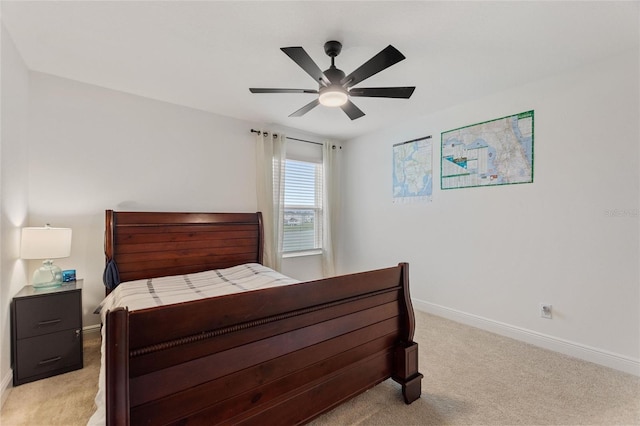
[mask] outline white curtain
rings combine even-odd
[[[284,195],[284,178],[286,147],[286,138],[284,134],[275,135],[261,131],[256,135],[257,192],[258,210],[262,212],[264,228],[264,255],[263,264],[280,272],[282,257],[282,234]]]
[[[323,275],[326,277],[335,275],[335,267],[334,244],[338,230],[339,220],[338,216],[340,208],[340,163],[341,145],[326,140],[323,144],[323,219],[323,248],[322,263]]]

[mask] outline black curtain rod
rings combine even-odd
[[[291,137],[286,137],[286,139],[298,141],[308,143],[319,145],[323,145],[322,143],[318,142],[305,140]],[[262,135],[268,136],[269,132],[262,132],[259,130],[251,129],[251,133],[264,134]],[[277,133],[276,135],[274,132],[273,137],[277,137]]]
[[[319,145],[323,145],[322,143],[311,141],[300,139],[290,137],[286,137],[286,139],[298,141],[308,143]]]

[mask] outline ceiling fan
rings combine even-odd
[[[354,88],[355,85],[385,69],[405,59],[404,55],[391,45],[388,46],[354,71],[348,75],[335,66],[335,57],[339,55],[343,45],[337,41],[327,41],[324,46],[325,53],[331,58],[331,67],[323,72],[316,64],[302,47],[285,47],[280,49],[295,62],[319,84],[318,90],[302,89],[250,88],[251,93],[310,93],[319,95],[319,97],[288,116],[293,117],[300,117],[314,108],[319,104],[332,107],[340,107],[352,121],[365,115],[356,105],[351,102],[350,97],[372,97],[409,99],[416,87],[386,87]]]

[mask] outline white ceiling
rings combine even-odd
[[[347,139],[463,102],[606,58],[639,45],[639,2],[543,2],[321,1],[41,1],[2,1],[1,18],[29,69],[258,123],[272,123],[326,136]],[[344,49],[335,64],[348,74],[391,43],[408,58],[361,83],[357,87],[416,85],[417,89],[410,100],[354,98],[355,102],[367,115],[351,122],[341,110],[319,106],[299,119],[287,116],[312,100],[313,94],[250,94],[248,87],[318,88],[312,79],[278,48],[301,45],[323,70],[331,64],[323,49],[325,40],[341,40]]]

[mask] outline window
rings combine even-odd
[[[314,161],[305,161],[287,158],[285,165],[284,204],[283,245],[283,253],[290,253],[322,249],[322,199],[323,195],[322,186],[322,163]]]

